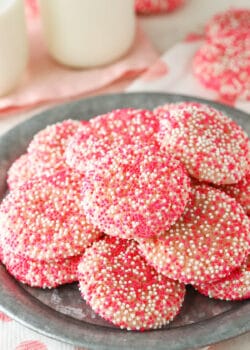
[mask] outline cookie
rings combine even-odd
[[[233,101],[238,98],[248,100],[250,99],[250,84],[249,80],[250,68],[250,32],[249,32],[237,34],[239,35],[225,37],[223,41],[219,40],[207,41],[197,52],[194,57],[193,64],[193,73],[202,85],[217,92],[224,99]]]
[[[7,271],[19,281],[32,287],[47,288],[54,288],[61,285],[77,281],[77,269],[81,256],[71,257],[63,260],[53,261],[33,261],[28,258],[21,257],[13,254],[9,252],[4,251],[3,258],[2,260],[6,267]]]
[[[146,239],[139,239],[140,247],[141,252],[146,259],[158,272],[163,274],[170,278],[186,283],[197,284],[210,283],[226,276],[233,270],[241,265],[248,255],[250,238],[249,234],[250,224],[249,219],[242,208],[235,200],[219,190],[208,186],[193,186],[190,202],[186,208],[182,216],[163,236]]]
[[[47,127],[39,132],[34,136],[27,149],[28,153],[35,155],[42,161],[47,162],[54,164],[57,160],[63,157],[68,141],[82,125],[85,125],[85,121],[82,122],[74,120],[69,119],[62,122],[47,126]]]
[[[52,161],[47,163],[47,162],[42,161],[38,158],[32,154],[26,153],[21,155],[18,159],[14,161],[8,171],[7,176],[7,183],[10,190],[13,190],[24,184],[26,181],[31,180],[38,178],[38,179],[42,176],[53,176],[55,173],[63,171],[68,171],[69,168],[64,159],[57,159],[53,165]]]
[[[64,154],[68,141],[81,126],[88,123],[84,121],[65,120],[65,121],[48,126],[36,134],[28,147],[28,152],[22,155],[16,160],[12,164],[8,171],[7,180],[8,185],[11,190],[22,185],[26,181],[39,176],[44,175],[48,176],[53,174],[58,171],[61,171],[68,167],[65,161]]]
[[[137,110],[129,108],[131,109],[119,109],[103,115],[98,116],[90,120],[89,124],[82,127],[74,136],[69,143],[65,154],[67,163],[70,167],[80,172],[84,172],[91,167],[95,168],[95,162],[102,158],[110,149],[120,147],[129,144],[143,144],[145,143],[156,144],[156,134],[159,128],[159,121],[153,113],[153,112],[146,110]]]
[[[139,254],[136,242],[106,236],[105,239],[98,241],[85,251],[78,267],[78,274],[80,290],[82,296],[97,314],[121,328],[129,330],[142,330],[159,328],[170,322],[178,313],[182,305],[185,293],[185,285],[173,281],[158,273],[151,267],[146,262]]]
[[[100,237],[100,231],[94,228],[93,225],[88,223],[81,207],[81,192],[82,176],[71,171],[63,171],[51,176],[43,176],[38,179],[25,182],[23,185],[12,191],[7,195],[1,204],[0,209],[0,241],[3,246],[14,254],[35,260],[43,261],[61,259],[81,254],[87,246]]]
[[[129,145],[110,151],[98,163],[93,171],[86,174],[83,179],[82,206],[88,220],[97,226],[102,231],[109,235],[129,239],[137,237],[148,237],[163,234],[180,216],[183,212],[189,198],[190,184],[189,178],[182,164],[171,155],[160,151],[158,146],[148,146],[139,144],[137,145]]]
[[[135,7],[137,12],[143,14],[154,14],[170,12],[174,11],[176,9],[184,3],[184,0],[136,0],[135,3]]]
[[[242,266],[235,270],[231,272],[228,276],[223,279],[216,282],[207,284],[203,284],[199,286],[196,286],[196,288],[200,293],[210,297],[211,298],[226,300],[241,300],[250,298],[250,255],[247,259]]]
[[[223,113],[207,105],[194,102],[183,102],[169,108],[162,117],[160,123],[160,129],[158,139],[162,146],[166,148],[167,152],[172,152],[182,161],[190,175],[200,181],[209,182],[215,184],[231,184],[239,182],[246,174],[248,170],[249,147],[250,143],[247,135],[242,128]]]
[[[29,179],[39,174],[39,172],[32,161],[31,156],[30,158],[28,154],[23,154],[13,162],[7,173],[7,183],[10,190],[12,190],[21,185]]]
[[[219,188],[230,196],[236,199],[237,202],[239,202],[247,214],[248,215],[250,215],[250,171],[241,181],[236,184],[232,185],[219,186],[221,187]]]
[[[230,9],[226,11],[218,14],[217,14],[207,23],[206,28],[206,34],[207,38],[214,39],[223,38],[230,35],[235,35],[239,32],[250,32],[250,9]]]

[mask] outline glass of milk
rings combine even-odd
[[[23,0],[0,0],[0,97],[10,92],[18,85],[25,70],[28,58],[28,42],[24,11],[24,5]]]
[[[107,64],[119,58],[127,52],[131,46],[133,42],[135,34],[135,23],[134,0],[75,0],[71,1],[67,0],[40,0],[40,7],[44,31],[44,35],[47,46],[50,53],[53,58],[60,63],[75,68],[93,67]]]

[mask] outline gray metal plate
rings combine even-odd
[[[96,315],[85,303],[81,298],[76,283],[51,290],[45,290],[24,286],[13,279],[6,271],[4,266],[0,265],[0,309],[21,323],[30,328],[55,339],[92,349],[112,350],[110,349],[173,350],[192,349],[230,338],[250,330],[250,301],[238,302],[227,302],[213,300],[198,294],[190,286],[187,293],[184,305],[180,314],[168,327],[157,331],[137,332],[128,332],[116,328]],[[24,152],[33,135],[41,129],[50,124],[70,118],[75,119],[88,119],[96,115],[104,113],[116,108],[132,107],[150,109],[158,105],[166,103],[192,100],[206,103],[223,111],[242,126],[250,136],[250,118],[247,114],[225,106],[193,97],[156,93],[135,93],[133,94],[121,94],[101,96],[61,105],[34,116],[33,118],[18,125],[0,138],[0,196],[3,197],[6,191],[6,173],[12,162]]]

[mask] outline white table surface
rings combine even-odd
[[[141,16],[139,20],[143,28],[161,54],[164,52],[176,43],[184,38],[188,33],[200,31],[208,19],[215,13],[233,7],[246,7],[250,9],[250,0],[187,0],[187,4],[182,8],[177,11],[167,15],[157,16]],[[216,350],[250,350],[250,331],[249,333],[233,339],[203,349]],[[1,116],[0,121],[0,135],[16,124],[42,109],[37,109],[28,112],[5,116]],[[8,349],[0,349],[4,350]]]

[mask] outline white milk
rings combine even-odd
[[[49,52],[54,59],[61,63],[69,66],[78,68],[99,66],[114,61],[126,53],[133,43],[135,32],[135,23],[134,0],[40,0],[40,6],[44,30],[45,40],[47,44]]]
[[[28,53],[28,44],[27,35],[24,12],[24,5],[22,0],[0,0],[0,96],[5,95],[17,86],[27,65]]]

